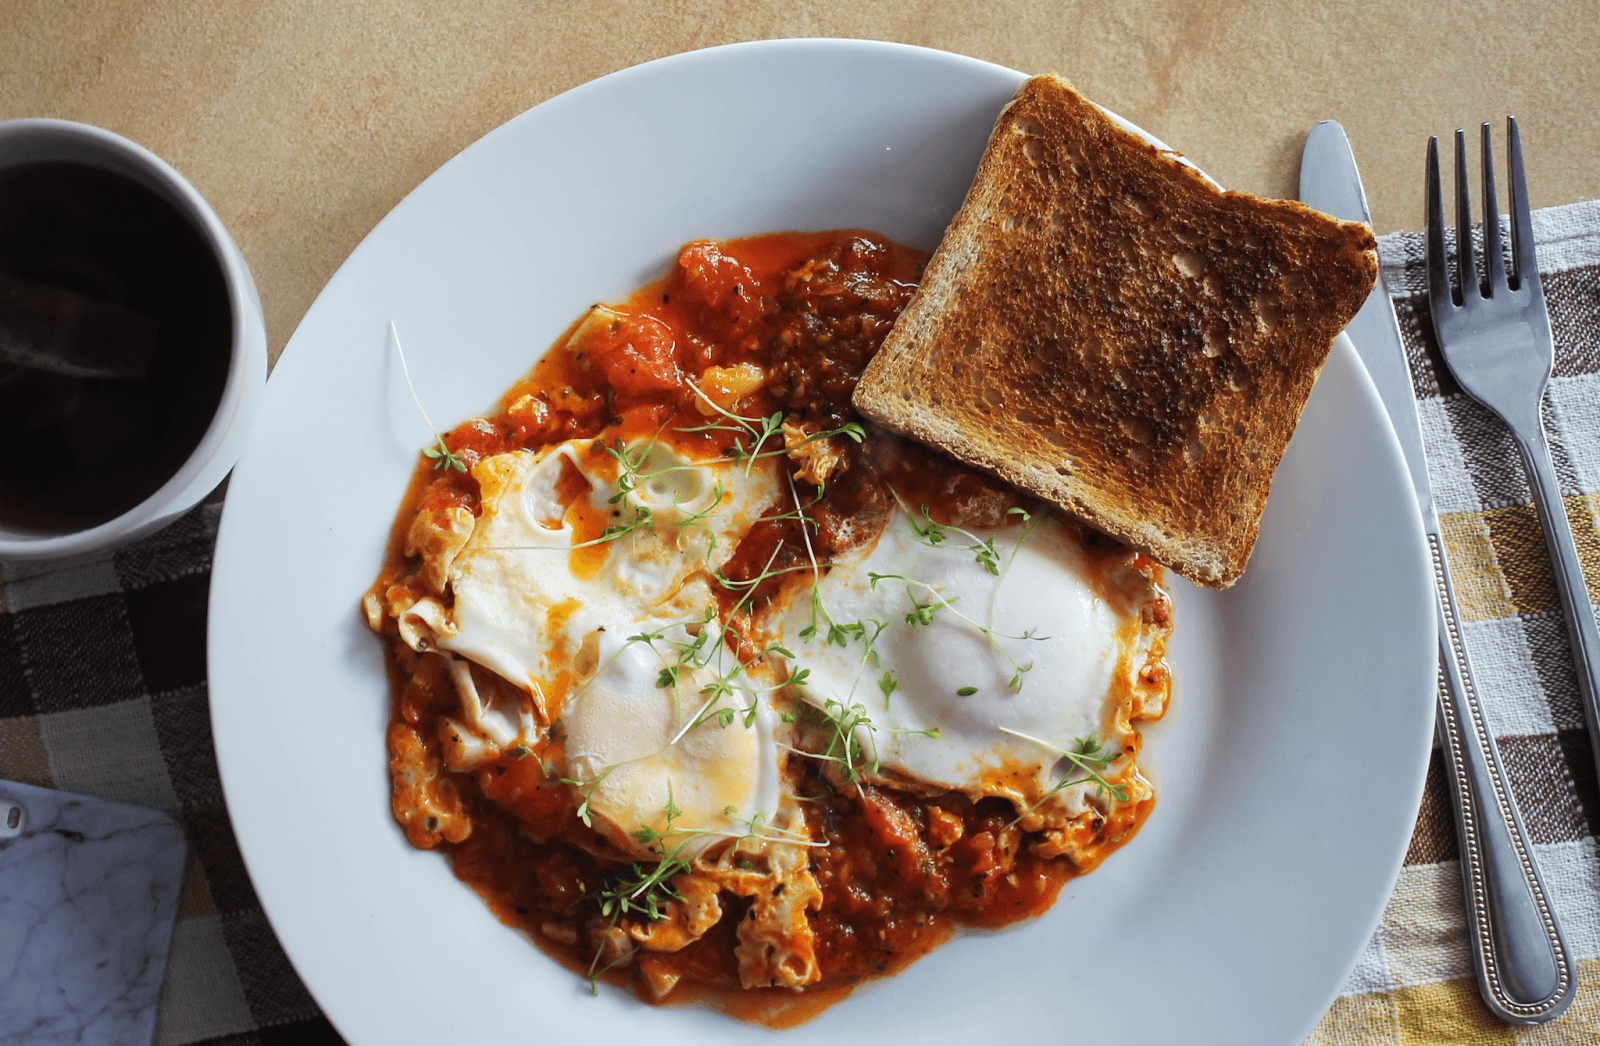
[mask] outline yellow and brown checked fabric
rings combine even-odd
[[[155,807],[179,816],[196,858],[181,904],[158,1020],[160,1046],[322,1046],[341,1042],[291,969],[260,909],[237,849],[223,802],[211,742],[205,678],[205,608],[218,509],[205,505],[165,532],[115,553],[47,564],[0,566],[0,773],[2,777]],[[1470,646],[1500,747],[1571,946],[1580,960],[1581,993],[1566,1016],[1543,1029],[1512,1029],[1491,1018],[1478,1000],[1464,928],[1453,817],[1436,755],[1406,866],[1377,932],[1340,997],[1309,1041],[1317,1046],[1600,1042],[1600,871],[1595,842],[1600,806],[1565,636],[1539,534],[1512,444],[1496,421],[1464,396],[1444,371],[1427,331],[1420,236],[1402,235],[1381,239],[1380,250],[1412,358],[1435,489],[1446,530]],[[1600,265],[1600,203],[1536,213],[1534,222],[1559,353],[1547,405],[1547,423],[1593,592],[1600,592]]]
[[[1425,1044],[1600,1043],[1600,866],[1596,845],[1600,800],[1567,640],[1542,537],[1514,443],[1500,422],[1461,391],[1442,362],[1428,319],[1422,235],[1410,232],[1379,238],[1383,276],[1395,305],[1411,364],[1433,484],[1469,649],[1496,742],[1579,971],[1579,994],[1565,1016],[1541,1028],[1511,1028],[1492,1017],[1480,1002],[1466,932],[1453,810],[1437,749],[1430,765],[1424,799],[1404,868],[1377,931],[1338,1000],[1309,1041],[1314,1046],[1421,1046]],[[1535,240],[1556,346],[1555,370],[1547,392],[1544,419],[1592,598],[1600,593],[1600,320],[1600,203],[1588,202],[1534,213]]]

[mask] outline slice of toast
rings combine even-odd
[[[1000,115],[966,200],[928,264],[922,284],[861,379],[853,403],[869,418],[998,475],[1200,584],[1225,589],[1241,576],[1255,540],[1270,483],[1331,344],[1371,291],[1377,272],[1375,241],[1367,225],[1335,220],[1299,203],[1219,190],[1191,167],[1118,125],[1058,76],[1028,79]]]

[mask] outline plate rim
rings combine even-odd
[[[1021,79],[1026,75],[998,64],[954,52],[884,41],[825,38],[797,38],[731,43],[667,56],[616,71],[576,86],[515,115],[463,148],[414,187],[367,233],[318,294],[280,356],[272,379],[286,360],[291,364],[290,374],[300,366],[304,351],[294,352],[305,331],[327,306],[323,303],[337,296],[340,279],[368,243],[404,210],[407,203],[442,172],[465,161],[481,144],[542,109],[557,110],[583,102],[587,94],[686,64],[718,59],[723,54],[816,47],[864,53],[887,50],[930,56]],[[1344,352],[1354,369],[1355,381],[1376,408],[1376,417],[1382,419],[1390,458],[1397,474],[1403,474],[1403,460],[1397,440],[1368,375],[1343,334],[1344,349],[1336,344],[1334,352]],[[1420,765],[1413,765],[1414,788],[1408,796],[1413,824],[1418,808],[1431,744],[1432,696],[1427,706],[1429,744],[1423,744]],[[1389,894],[1401,869],[1409,832],[1394,856],[1388,888],[1369,914],[1367,939],[1380,920]],[[1360,947],[1351,952],[1341,980],[1327,991],[1325,1001],[1305,1029],[1306,1034],[1325,1011],[1360,958]],[[214,737],[223,789],[231,813],[235,809],[228,771],[223,758],[223,738],[219,731]],[[1413,534],[1416,560],[1425,565],[1421,519],[1413,500],[1410,506],[1415,519]],[[218,550],[223,549],[233,530],[226,502],[218,532]],[[247,868],[259,866],[247,853],[252,847],[244,841],[248,831],[235,828]],[[219,593],[227,588],[213,583],[209,612],[214,620],[221,609]],[[258,893],[259,904],[276,931],[280,924],[265,897]],[[335,1020],[330,1009],[321,1003],[317,987],[305,982],[330,1021]],[[214,722],[218,705],[218,688],[212,687],[209,697]],[[285,953],[299,972],[288,943],[280,931]],[[216,646],[208,641],[208,669]],[[273,396],[274,381],[269,380],[267,395]],[[253,456],[247,446],[245,461]]]

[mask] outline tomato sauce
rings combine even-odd
[[[615,308],[597,307],[565,333],[552,351],[506,393],[493,417],[465,422],[441,436],[448,455],[422,460],[395,526],[388,561],[374,592],[418,587],[415,559],[405,554],[406,531],[418,511],[482,510],[471,466],[485,456],[586,439],[585,469],[603,475],[611,450],[670,425],[703,425],[712,417],[696,388],[734,390],[742,416],[772,416],[812,433],[859,421],[849,402],[855,383],[915,289],[926,256],[866,232],[781,233],[683,248],[670,274]],[[1066,857],[1044,858],[1032,853],[1010,802],[871,785],[839,788],[811,760],[789,757],[818,847],[809,852],[824,903],[811,917],[822,980],[800,996],[780,989],[740,990],[733,936],[749,902],[725,893],[721,921],[681,951],[643,957],[679,977],[667,1003],[706,998],[739,1016],[779,1026],[804,1020],[866,978],[892,973],[948,938],[957,926],[998,927],[1045,911],[1078,868]],[[403,730],[407,780],[433,781],[428,819],[406,825],[411,841],[446,851],[456,875],[480,893],[502,921],[525,931],[571,969],[638,987],[635,968],[601,971],[586,935],[596,915],[595,891],[632,862],[576,816],[576,790],[559,779],[563,741],[558,728],[537,750],[515,748],[473,773],[453,773],[442,764],[437,721],[454,702],[438,655],[414,654],[387,625],[395,703],[390,752],[400,761],[393,731]],[[939,523],[997,527],[1011,509],[1032,504],[1003,483],[870,427],[863,442],[838,440],[842,464],[808,510],[811,523],[769,518],[752,527],[723,571],[733,582],[745,582],[840,550],[886,516],[894,499],[926,509]],[[731,646],[751,655],[738,622],[793,583],[780,575],[721,596]],[[1148,801],[1081,829],[1102,841],[1102,856],[1132,834],[1149,810]],[[724,430],[678,436],[687,450],[707,457],[731,452],[736,435]],[[759,365],[760,385],[740,391],[741,364]],[[1085,548],[1118,554],[1115,543],[1090,535]],[[400,818],[403,774],[396,768],[396,813]],[[813,552],[806,550],[801,526],[812,526]],[[587,483],[575,468],[562,483]]]

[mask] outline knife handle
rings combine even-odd
[[[1552,909],[1519,812],[1503,772],[1494,739],[1486,721],[1464,645],[1444,552],[1436,526],[1426,535],[1437,587],[1441,662],[1437,731],[1449,773],[1457,822],[1467,922],[1481,993],[1490,1010],[1507,1023],[1526,1025],[1545,1023],[1562,1013],[1574,998],[1577,985],[1572,957]]]

